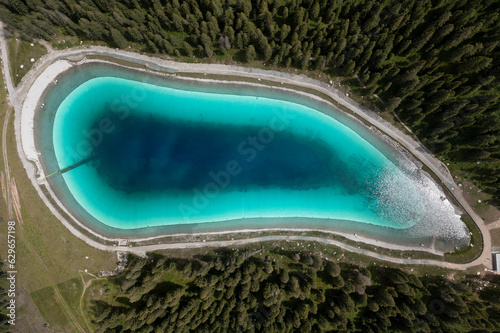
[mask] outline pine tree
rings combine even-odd
[[[127,47],[127,41],[120,31],[116,29],[112,28],[111,31],[111,36],[113,41],[117,47],[123,49]]]
[[[255,49],[253,45],[249,45],[246,49],[245,54],[245,61],[248,62],[254,61],[256,58],[256,53]]]

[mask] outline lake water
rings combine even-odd
[[[73,79],[69,76],[47,98],[47,103],[55,107],[41,118],[42,150],[48,151],[44,160],[47,174],[60,170],[51,181],[61,196],[82,215],[90,215],[93,222],[117,230],[139,230],[172,227],[179,231],[190,230],[201,225],[230,230],[242,224],[246,227],[284,227],[288,218],[296,228],[298,219],[307,219],[300,226],[314,228],[315,220],[334,229],[342,221],[364,227],[376,226],[388,230],[416,230],[418,225],[429,225],[430,215],[442,214],[445,225],[457,240],[466,236],[466,230],[449,202],[445,202],[437,186],[432,187],[434,204],[429,197],[428,177],[422,176],[420,170],[391,147],[375,137],[355,121],[318,111],[326,106],[309,101],[303,104],[298,97],[286,98],[287,94],[264,92],[247,87],[232,88],[226,85],[213,86],[141,80],[125,75],[103,75],[88,77],[80,71]],[[52,134],[48,143],[46,133]]]

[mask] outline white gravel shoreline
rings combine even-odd
[[[58,60],[45,69],[36,79],[33,83],[25,100],[21,114],[21,137],[23,149],[29,161],[33,161],[38,169],[37,178],[37,183],[45,185],[60,207],[75,221],[83,228],[94,235],[99,237],[99,234],[79,221],[71,213],[57,197],[45,177],[39,158],[39,154],[36,150],[33,127],[34,118],[37,107],[44,107],[39,103],[44,91],[51,85],[55,84],[56,77],[74,66],[66,60]],[[323,230],[311,228],[266,228],[257,230],[266,232],[287,231],[301,232],[308,231],[319,231],[327,233],[340,235],[353,241],[367,243],[377,246],[388,248],[401,251],[411,249],[440,255],[444,253],[432,247],[425,247],[407,246],[396,244],[390,244],[375,238],[365,237],[359,234],[348,233],[339,231]],[[212,232],[200,233],[195,235],[234,234],[251,233],[257,231],[252,229],[244,229],[246,230]],[[159,235],[142,238],[134,238],[134,242],[147,242],[155,239],[164,237],[164,235]],[[304,95],[323,102],[327,102],[316,96],[309,96],[309,94],[297,91],[298,95]],[[84,59],[76,64],[93,62],[100,63],[104,63],[99,60],[88,60]],[[201,81],[208,82],[218,82],[229,83],[229,81],[221,81],[203,78]],[[290,92],[294,92],[291,88],[277,87],[274,89]],[[235,84],[246,85],[250,83],[242,82],[235,82]],[[175,63],[169,63],[168,68],[174,68]],[[256,86],[267,87],[263,85],[256,83],[251,85]],[[186,234],[174,234],[173,236],[188,235]],[[106,237],[107,240],[114,239]],[[166,74],[174,76],[176,74]],[[43,111],[40,108],[38,112]]]
[[[36,110],[38,109],[38,105],[44,92],[49,85],[53,84],[56,77],[73,66],[66,60],[60,60],[49,66],[38,76],[27,94],[22,107],[21,116],[21,140],[24,153],[27,159],[35,163],[37,168],[38,178],[43,180],[44,176],[44,172],[40,162],[37,150],[36,150],[34,134],[34,121]],[[43,108],[43,105],[39,106]]]
[[[22,141],[22,150],[25,154],[27,159],[34,162],[39,172],[38,181],[32,178],[32,182],[41,183],[44,176],[35,146],[33,131],[33,120],[36,108],[44,91],[54,80],[60,74],[72,67],[71,63],[65,60],[53,61],[56,59],[65,57],[76,60],[86,54],[94,53],[136,62],[157,63],[158,69],[165,68],[185,72],[236,75],[257,78],[263,77],[276,82],[285,82],[311,88],[326,94],[334,99],[340,104],[345,106],[364,119],[372,123],[376,122],[378,128],[399,142],[417,156],[437,174],[448,188],[458,188],[442,163],[422,150],[421,146],[410,138],[401,133],[394,134],[395,128],[371,112],[361,109],[341,93],[334,90],[326,84],[303,76],[264,70],[224,65],[200,64],[186,64],[152,58],[147,56],[101,47],[94,47],[90,49],[84,49],[57,51],[48,54],[38,61],[36,65],[23,79],[17,90],[13,103],[16,108],[16,134],[18,135],[18,149],[20,148],[19,141]],[[77,230],[68,221],[62,222],[78,237],[83,239],[92,246],[108,250],[135,250],[140,253],[148,249],[160,249],[162,245],[154,246],[140,246],[131,248],[120,246],[113,247],[104,245],[89,238]],[[395,250],[415,250],[422,251],[422,248],[406,247],[338,232],[331,232],[353,240]],[[115,241],[123,245],[123,239],[116,239],[104,237],[92,232],[96,236],[109,241]],[[163,236],[140,239],[131,239],[135,241],[146,241],[155,239]],[[33,177],[30,172],[34,168],[24,163],[29,175]],[[484,251],[482,256],[473,262],[475,264],[484,259]],[[486,238],[485,245],[490,244],[489,233]],[[172,248],[173,244],[164,244],[164,248]],[[472,208],[464,206],[467,211],[473,213]],[[321,231],[314,229],[304,229],[303,231]],[[239,232],[254,232],[254,230],[242,230]],[[54,214],[63,219],[58,212]],[[435,253],[431,248],[426,251]],[[226,244],[235,243],[228,240]],[[265,229],[260,231],[273,230],[277,229]],[[479,224],[476,220],[477,215],[472,217]],[[458,200],[463,204],[465,200]],[[225,233],[236,233],[234,232],[221,232]],[[22,111],[20,106],[22,102]]]

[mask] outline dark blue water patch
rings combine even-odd
[[[102,114],[102,118],[98,119],[88,133],[97,133],[102,123],[102,119],[110,119],[113,126],[109,133],[103,134],[98,143],[93,148],[91,164],[102,179],[114,189],[128,193],[170,190],[181,191],[189,191],[195,188],[202,188],[209,183],[215,183],[219,188],[244,191],[253,188],[266,188],[275,187],[302,190],[338,185],[353,181],[352,173],[347,170],[347,166],[339,160],[331,147],[316,139],[299,136],[286,132],[274,132],[269,129],[255,126],[239,126],[217,125],[200,122],[180,122],[165,118],[157,119],[150,115],[134,115],[122,120],[111,114]]]

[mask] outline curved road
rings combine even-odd
[[[397,141],[430,168],[434,173],[450,191],[480,229],[483,239],[483,250],[480,256],[467,264],[456,264],[433,260],[396,258],[356,248],[331,239],[305,236],[269,236],[250,238],[234,241],[217,241],[150,245],[130,247],[105,245],[90,238],[78,230],[61,216],[59,212],[52,206],[41,190],[34,174],[27,173],[40,196],[51,210],[72,233],[90,245],[103,250],[112,251],[127,251],[142,254],[148,251],[163,249],[182,248],[193,248],[207,246],[225,246],[245,244],[262,241],[283,240],[296,240],[315,241],[337,246],[347,250],[390,262],[401,264],[432,265],[453,269],[465,269],[483,264],[490,268],[488,261],[491,256],[491,240],[489,231],[484,222],[473,210],[462,195],[445,166],[433,156],[418,142],[407,136],[361,107],[338,91],[319,82],[300,76],[268,71],[223,65],[187,64],[171,62],[123,51],[117,51],[102,47],[93,47],[85,49],[54,51],[43,57],[21,82],[17,89],[13,87],[9,74],[6,82],[11,102],[15,109],[17,119],[19,119],[23,100],[35,79],[44,69],[57,60],[62,59],[79,60],[90,54],[112,57],[158,68],[186,73],[201,73],[244,76],[259,80],[262,78],[279,84],[285,82],[292,85],[310,88],[325,94]],[[8,59],[6,55],[7,45],[0,22],[0,32],[4,73],[9,73]],[[18,149],[26,169],[32,171],[32,167],[26,159],[19,144]],[[3,149],[5,163],[7,163],[6,151]],[[7,131],[5,123],[2,135]],[[125,240],[115,239],[117,243]]]
[[[13,217],[13,213],[12,200],[10,188],[10,171],[8,163],[6,142],[7,140],[7,131],[11,112],[12,108],[8,106],[5,116],[2,131],[2,152],[4,161],[5,175],[6,179],[5,181],[7,189],[7,203],[8,215],[10,221]],[[0,32],[1,58],[3,66],[2,68],[5,85],[7,90],[8,98],[12,99],[15,94],[15,90],[11,78],[8,54],[8,49],[6,32],[3,28],[3,22],[0,22]]]
[[[1,48],[0,50],[2,59],[4,79],[11,105],[15,107],[17,94],[11,78],[8,54],[7,37],[4,29],[3,28],[3,22],[0,22],[0,42]],[[7,192],[7,202],[9,221],[14,218],[13,212],[11,187],[9,186],[10,182],[10,170],[8,162],[7,148],[6,146],[8,125],[12,108],[8,107],[4,120],[4,124],[2,130],[2,151],[6,176]],[[56,296],[60,302],[68,316],[79,332],[85,332],[73,315],[66,302],[63,298],[49,270],[39,255],[34,249],[21,231],[20,236],[23,240],[26,246],[33,256],[33,257],[37,259],[47,273],[53,287]]]

